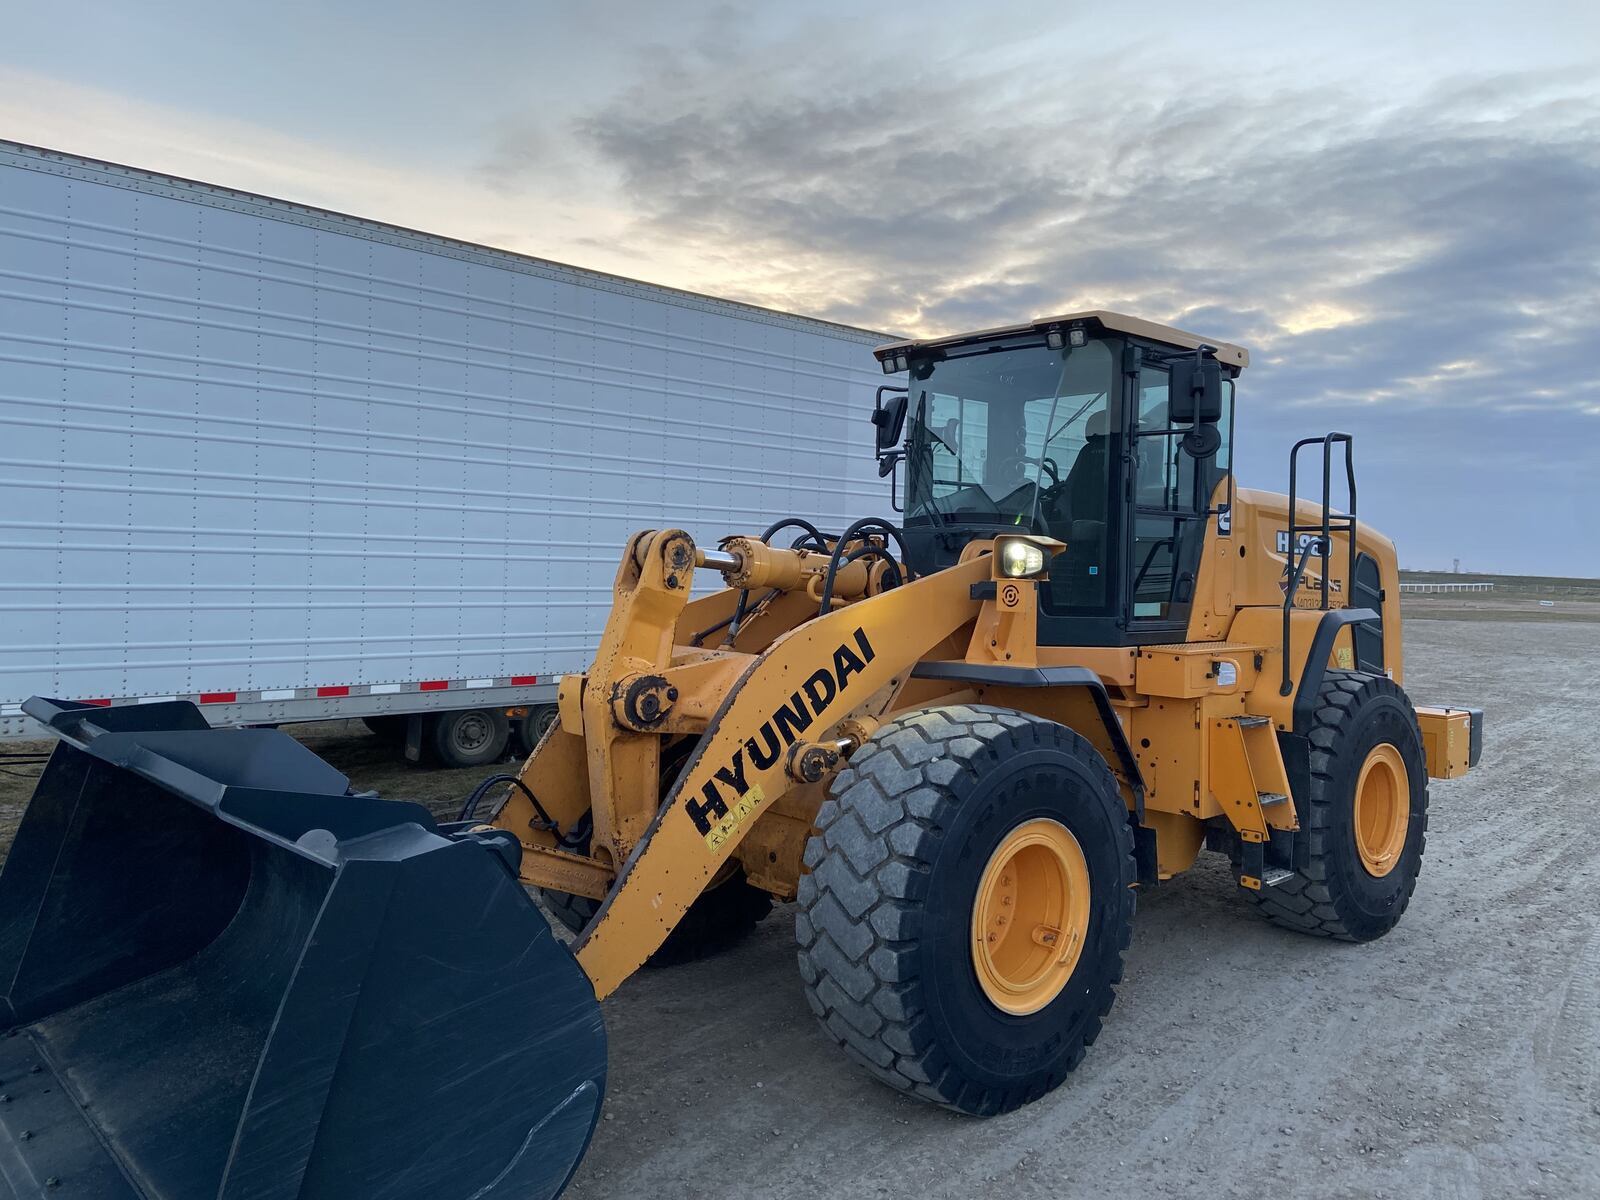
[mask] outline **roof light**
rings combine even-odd
[[[1082,328],[1074,328],[1069,331],[1070,346],[1075,347],[1083,347],[1086,343],[1086,331]]]
[[[1055,349],[1061,349],[1064,345],[1064,336],[1061,330],[1057,328],[1053,328],[1046,331],[1046,343],[1048,348]]]
[[[894,356],[885,355],[880,361],[881,367],[884,374],[890,374],[895,373]]]

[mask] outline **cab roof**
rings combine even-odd
[[[1055,316],[1038,318],[1025,323],[927,339],[901,341],[879,347],[873,352],[880,361],[890,355],[951,346],[1034,332],[1043,333],[1052,329],[1067,330],[1076,327],[1089,330],[1128,334],[1180,349],[1194,349],[1202,345],[1214,346],[1216,359],[1229,366],[1242,369],[1249,364],[1249,353],[1243,347],[1210,339],[1136,317],[1102,310],[1088,310]]]

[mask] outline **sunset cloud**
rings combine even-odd
[[[180,53],[136,21],[114,27],[124,46],[52,43],[24,21],[12,43],[31,53],[0,72],[0,122],[11,137],[329,207],[611,272],[898,333],[947,332],[1086,307],[1120,308],[1251,346],[1255,360],[1241,387],[1240,473],[1261,486],[1282,487],[1289,441],[1333,427],[1356,433],[1364,515],[1395,535],[1409,566],[1462,561],[1486,568],[1600,574],[1600,538],[1576,506],[1600,455],[1600,27],[1588,7],[1530,0],[1511,21],[1495,5],[1349,5],[1341,23],[1270,4],[1211,18],[1179,4],[1154,4],[1138,18],[998,2],[982,9],[918,5],[917,19],[826,2],[806,7],[722,4],[689,16],[621,1],[548,12],[492,3],[465,14],[470,36],[439,14],[385,27],[380,47],[403,71],[358,56],[343,74],[326,57],[327,38],[360,44],[360,26],[345,15],[252,26],[247,46],[228,17],[211,13],[183,47],[196,79],[184,94],[150,57]],[[255,55],[282,76],[222,92],[202,85],[227,69],[217,56]],[[90,5],[114,23],[122,9]]]

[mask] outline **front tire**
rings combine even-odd
[[[1309,934],[1357,942],[1373,941],[1397,925],[1414,891],[1424,851],[1428,798],[1426,762],[1415,711],[1402,689],[1387,677],[1330,669],[1319,691],[1310,730],[1310,786],[1303,803],[1297,804],[1301,830],[1295,835],[1294,876],[1255,895],[1257,909],[1274,923]]]
[[[1054,722],[995,706],[955,705],[909,712],[878,730],[836,777],[805,852],[796,929],[806,998],[827,1033],[870,1072],[898,1090],[972,1115],[987,1116],[1013,1110],[1057,1087],[1085,1055],[1114,999],[1134,913],[1132,831],[1119,788],[1099,753],[1080,735]]]
[[[696,899],[658,949],[647,959],[647,967],[675,966],[713,956],[745,939],[772,910],[772,896],[746,881],[742,868],[735,867],[720,881],[712,885]],[[601,901],[542,888],[539,895],[550,912],[575,935],[581,933],[597,912]]]
[[[748,882],[741,866],[731,860],[693,903],[645,965],[652,967],[673,966],[710,957],[744,940],[772,910],[772,895]],[[540,897],[552,915],[574,934],[581,934],[598,911],[600,900],[541,888]],[[664,797],[697,747],[697,739],[685,738],[665,748],[661,758],[662,793]],[[590,851],[590,836],[586,832],[570,848],[586,857]]]

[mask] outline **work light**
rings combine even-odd
[[[1038,574],[1045,568],[1045,556],[1043,550],[1032,543],[1020,540],[1010,540],[1003,543],[999,551],[1001,570],[1004,575],[1013,578],[1024,578]]]

